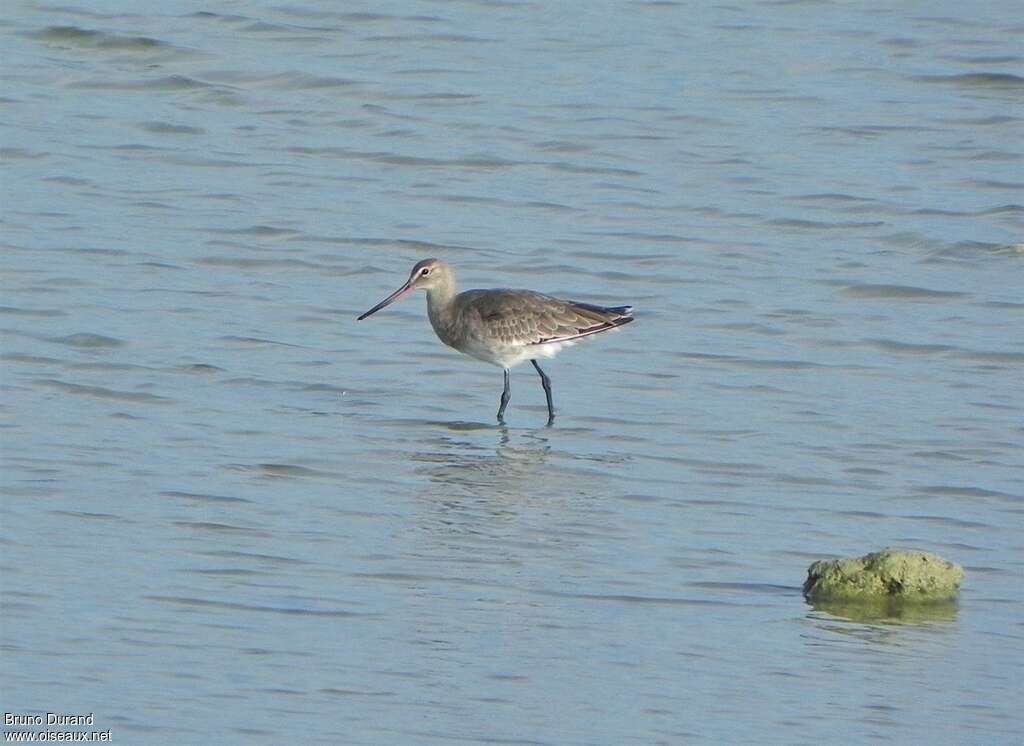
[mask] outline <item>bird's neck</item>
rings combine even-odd
[[[448,279],[443,283],[427,290],[427,296],[428,316],[433,327],[438,334],[444,338],[444,333],[454,324],[454,302],[456,291],[454,280]]]

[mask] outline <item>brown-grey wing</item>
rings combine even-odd
[[[576,304],[532,291],[496,289],[466,292],[465,310],[479,327],[479,333],[491,343],[503,346],[516,346],[563,342],[615,327],[614,315],[596,307]]]

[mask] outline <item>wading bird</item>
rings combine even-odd
[[[606,307],[560,299],[528,290],[508,289],[478,289],[457,293],[454,275],[449,265],[439,259],[425,259],[415,265],[406,283],[392,294],[357,318],[362,320],[417,289],[426,290],[428,317],[435,332],[443,343],[471,357],[501,367],[504,372],[504,386],[497,415],[498,422],[504,425],[504,413],[510,398],[509,369],[529,359],[539,375],[546,397],[549,426],[554,422],[554,411],[550,379],[536,362],[538,357],[552,358],[564,347],[574,344],[581,338],[613,329],[633,321],[631,306]]]

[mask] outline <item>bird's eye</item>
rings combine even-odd
[[[420,273],[421,276],[425,276],[429,274],[430,270],[429,268],[423,268]]]

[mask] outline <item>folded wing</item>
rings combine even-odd
[[[463,311],[471,315],[483,334],[491,340],[510,347],[567,342],[609,330],[633,321],[631,306],[606,307],[560,299],[527,290],[506,290],[468,291]]]

